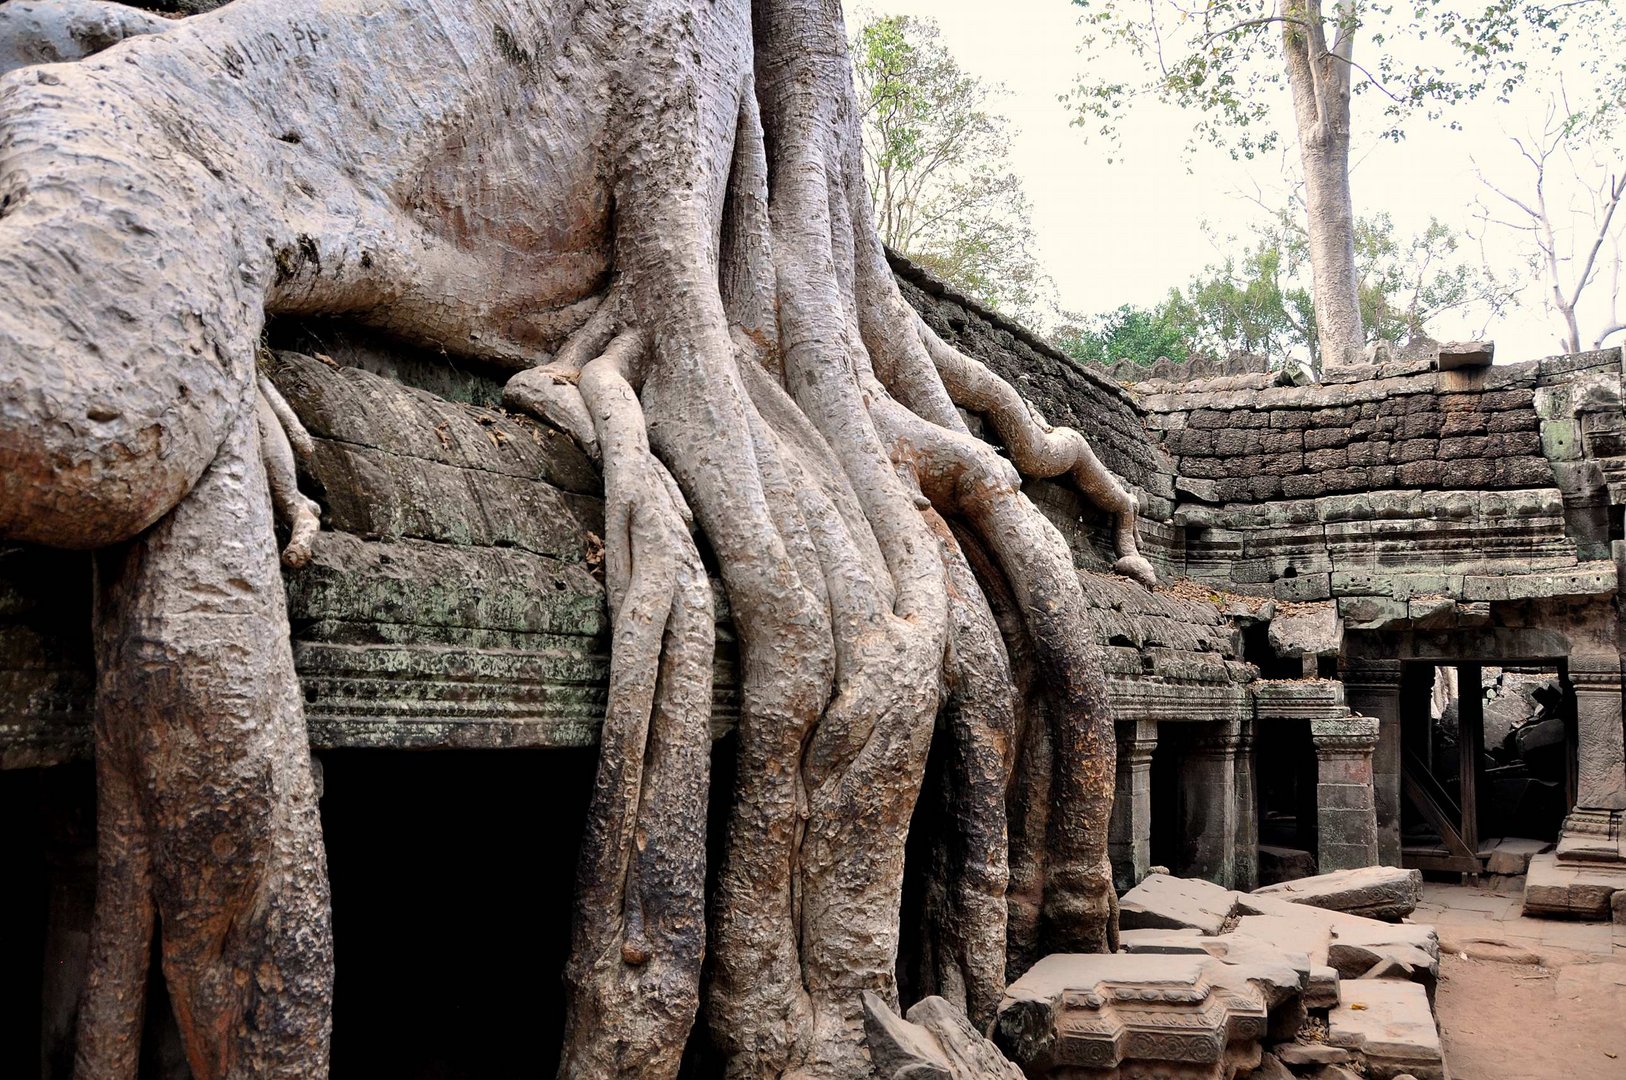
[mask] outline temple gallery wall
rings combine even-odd
[[[1028,489],[1072,544],[1108,680],[1119,740],[1111,848],[1116,885],[1126,891],[1159,867],[1235,889],[1376,863],[1455,873],[1507,872],[1496,851],[1526,851],[1528,913],[1602,915],[1626,883],[1619,565],[1626,556],[1626,457],[1620,349],[1486,367],[1483,353],[1428,347],[1296,387],[1246,363],[1092,372],[898,259],[902,291],[938,334],[1012,382],[1051,422],[1076,426],[1141,499],[1141,546],[1163,583],[1153,592],[1113,573],[1111,522],[1063,485],[1034,481]],[[316,441],[302,486],[324,509],[312,563],[285,576],[310,742],[321,765],[341,975],[336,995],[334,1064],[340,1075],[383,1045],[399,1076],[497,1075],[521,1055],[505,1015],[547,1016],[522,1027],[528,1042],[555,1040],[572,875],[608,670],[608,625],[599,573],[603,513],[597,469],[563,433],[500,409],[501,378],[323,323],[274,324],[266,371]],[[95,871],[88,725],[90,557],[14,547],[0,553],[0,795],[15,830],[3,863],[20,871],[7,892],[7,1012],[0,1075],[64,1075]],[[720,606],[714,735],[724,747],[736,715],[728,612]],[[441,1003],[462,1000],[449,1034],[388,1038],[404,1002]],[[175,1043],[158,1030],[148,1053],[157,1076]],[[714,790],[726,790],[730,755],[718,750]]]

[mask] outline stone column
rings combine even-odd
[[[1380,723],[1374,718],[1354,715],[1347,717],[1310,720],[1318,767],[1317,802],[1318,842],[1318,869],[1323,873],[1379,864],[1380,856],[1374,786],[1374,752],[1379,743]]]
[[[1254,720],[1243,720],[1240,725],[1235,764],[1237,817],[1235,837],[1235,889],[1250,891],[1258,886],[1258,813],[1257,780],[1254,757]]]
[[[1382,865],[1399,866],[1401,859],[1401,683],[1404,664],[1395,660],[1354,659],[1349,662],[1343,678],[1346,704],[1355,713],[1378,721],[1377,745],[1372,758],[1372,782],[1375,800],[1378,860]]]
[[[1122,892],[1134,887],[1147,875],[1150,865],[1151,835],[1151,761],[1157,744],[1158,726],[1155,720],[1138,720],[1117,723],[1117,764],[1115,796],[1109,832],[1109,848],[1116,888]]]
[[[1626,809],[1626,739],[1623,735],[1622,708],[1622,679],[1618,667],[1610,670],[1569,670],[1568,677],[1575,692],[1578,752],[1577,808],[1612,810]]]
[[[1204,878],[1230,889],[1236,886],[1236,841],[1238,814],[1236,759],[1241,737],[1241,721],[1229,721],[1188,727],[1193,730],[1181,762],[1182,843],[1185,865],[1177,869],[1184,875]]]

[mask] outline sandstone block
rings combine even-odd
[[[1533,916],[1552,915],[1601,920],[1611,918],[1613,897],[1626,888],[1626,867],[1619,864],[1561,864],[1554,853],[1533,855],[1528,866],[1522,913]]]
[[[1342,1065],[1354,1059],[1349,1049],[1323,1044],[1294,1042],[1281,1044],[1273,1048],[1274,1053],[1284,1065],[1295,1068],[1305,1068],[1328,1065]]]
[[[1312,876],[1317,872],[1314,855],[1304,850],[1262,844],[1258,846],[1260,880],[1266,884],[1275,884]]]
[[[1124,930],[1194,928],[1205,934],[1218,934],[1236,907],[1238,893],[1201,879],[1179,878],[1163,874],[1151,874],[1120,899],[1120,925]]]
[[[1263,887],[1257,893],[1312,906],[1393,921],[1411,914],[1421,897],[1422,872],[1391,867],[1366,867],[1341,871]]]
[[[883,999],[868,990],[863,995],[867,1047],[873,1063],[876,1080],[1022,1080],[1022,1070],[1003,1056],[995,1045],[975,1030],[963,1012],[939,996],[927,997],[909,1009],[906,1020],[897,1016]]]
[[[1439,370],[1444,371],[1460,371],[1464,368],[1488,368],[1496,355],[1496,342],[1442,342],[1439,348]]]
[[[994,1043],[1032,1079],[1111,1075],[1128,1080],[1176,1075],[1193,1080],[1222,1080],[1257,1067],[1261,1061],[1260,1042],[1268,1032],[1269,1006],[1265,991],[1248,978],[1244,970],[1203,956],[1056,954],[1043,958],[1006,990],[994,1026]]]
[[[1405,1073],[1422,1080],[1446,1080],[1447,1076],[1441,1043],[1428,997],[1421,985],[1393,980],[1364,980],[1340,984],[1340,1004],[1329,1012],[1328,1044],[1351,1050],[1366,1066],[1366,1075],[1374,1080],[1390,1080]]]

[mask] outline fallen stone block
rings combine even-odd
[[[1421,899],[1421,870],[1387,867],[1364,867],[1358,869],[1339,871],[1263,887],[1254,893],[1321,908],[1390,921],[1396,921],[1412,913]]]
[[[1307,1080],[1363,1080],[1361,1075],[1341,1065],[1327,1065],[1319,1068],[1307,1074]]]
[[[1348,1049],[1319,1043],[1294,1043],[1279,1044],[1273,1048],[1273,1052],[1283,1064],[1293,1068],[1305,1068],[1329,1065],[1343,1065],[1353,1060],[1353,1055]]]
[[[1255,970],[1288,969],[1297,981],[1298,991],[1293,997],[1294,1009],[1280,1008],[1282,1000],[1273,1000],[1270,1033],[1271,1041],[1290,1040],[1296,1036],[1310,1009],[1328,1008],[1337,1003],[1338,973],[1325,963],[1312,962],[1307,951],[1284,949],[1280,944],[1234,932],[1212,937],[1195,938],[1210,955],[1229,964]]]
[[[1193,928],[1209,935],[1218,934],[1234,911],[1241,894],[1201,879],[1179,878],[1163,874],[1151,874],[1122,897],[1119,903],[1121,929],[1170,929]]]
[[[1206,940],[1225,940],[1224,936],[1216,939],[1205,938],[1201,931],[1192,927],[1172,930],[1144,929],[1120,931],[1119,951],[1126,953],[1203,954],[1208,952],[1202,943]]]
[[[1305,996],[1309,1008],[1326,1007],[1333,1003],[1327,999],[1336,993],[1336,980],[1314,972],[1316,966],[1329,967],[1339,978],[1360,978],[1389,961],[1394,964],[1385,968],[1392,976],[1408,978],[1424,985],[1432,995],[1438,976],[1439,942],[1432,926],[1406,923],[1387,923],[1359,916],[1287,902],[1255,893],[1245,895],[1239,902],[1240,912],[1266,912],[1261,914],[1241,914],[1233,934],[1217,939],[1252,938],[1286,952],[1307,954],[1312,964],[1312,977]]]
[[[1389,1080],[1406,1073],[1420,1080],[1447,1080],[1443,1052],[1427,992],[1416,983],[1393,980],[1359,980],[1340,983],[1340,1004],[1329,1012],[1327,1044],[1348,1049],[1365,1065],[1366,1075],[1373,1080]]]
[[[1315,858],[1310,852],[1299,849],[1260,844],[1258,848],[1259,864],[1259,880],[1267,886],[1315,876],[1317,869]]]
[[[1248,1080],[1294,1080],[1294,1076],[1280,1060],[1272,1053],[1267,1052],[1263,1054],[1260,1066],[1248,1075]]]
[[[1518,876],[1526,874],[1531,859],[1536,855],[1551,851],[1553,846],[1550,842],[1520,838],[1503,838],[1489,853],[1486,870],[1491,875]]]
[[[977,1032],[963,1013],[943,998],[932,995],[916,1003],[902,1019],[876,994],[866,991],[863,996],[867,1045],[877,1080],[1024,1080],[1021,1070],[1002,1055],[994,1044]]]
[[[1122,1080],[1141,1080],[1176,1075],[1185,1080],[1224,1080],[1256,1068],[1261,1062],[1260,1041],[1268,1032],[1269,994],[1241,968],[1200,955],[1056,954],[1043,958],[1007,988],[993,1028],[994,1043],[1032,1079],[1114,1075]]]

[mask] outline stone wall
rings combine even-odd
[[[595,564],[603,522],[597,469],[567,437],[543,424],[501,410],[499,379],[440,357],[401,351],[331,325],[278,328],[279,350],[265,368],[312,434],[317,450],[300,482],[323,505],[323,525],[310,566],[286,575],[290,617],[312,743],[319,748],[566,747],[595,741],[608,671],[608,625]],[[1039,482],[1029,489],[1074,545],[1115,705],[1123,716],[1237,723],[1252,714],[1237,631],[1211,604],[1139,588],[1107,571],[1113,557],[1109,522],[1063,484]],[[70,760],[87,754],[90,699],[88,556],[15,549],[0,556],[0,761],[11,768]],[[903,286],[938,332],[1018,382],[1053,415],[1086,425],[1101,455],[1151,496],[1146,529],[1169,535],[1173,475],[1127,392],[1081,369],[1024,330],[943,290],[929,294],[930,279],[918,274]],[[720,611],[715,729],[726,732],[736,716],[732,643],[725,609]],[[1152,540],[1150,553],[1169,571],[1168,549]]]

